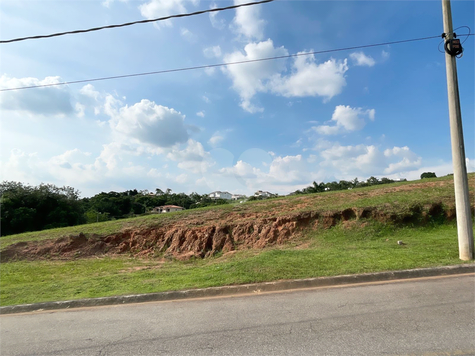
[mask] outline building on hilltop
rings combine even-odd
[[[228,192],[216,191],[208,194],[209,198],[214,199],[220,199],[231,200],[232,198],[232,194]]]
[[[258,190],[260,191],[255,192],[254,196],[257,197],[261,197],[266,198],[275,197],[278,195],[276,194],[271,193],[267,191]]]
[[[151,212],[154,213],[164,213],[180,211],[185,210],[184,208],[179,206],[173,205],[163,205],[165,206],[160,206],[153,208]]]

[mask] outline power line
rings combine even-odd
[[[25,37],[18,38],[7,40],[0,40],[0,44],[23,41],[25,40],[46,38],[55,37],[71,34],[83,33],[97,31],[105,29],[124,27],[133,25],[138,24],[154,22],[177,18],[193,16],[201,14],[214,12],[226,10],[234,9],[247,6],[257,5],[272,2],[276,0],[262,0],[259,1],[235,5],[220,8],[216,8],[189,13],[173,15],[153,19],[143,20],[131,22],[120,24],[97,27],[88,29],[63,32],[55,33],[47,35],[41,35]]]
[[[31,86],[0,89],[0,92],[16,90],[40,88],[45,87],[65,85],[108,80],[160,74],[194,70],[200,69],[221,67],[225,66],[249,63],[281,59],[304,56],[336,52],[375,47],[412,42],[440,38],[440,34],[436,36],[433,36],[409,39],[373,44],[364,45],[341,48],[293,54],[271,57],[250,60],[246,60],[226,63],[213,64],[171,69],[156,71],[122,75],[96,78],[64,82]],[[475,34],[471,34],[468,36],[472,36]]]

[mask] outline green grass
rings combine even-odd
[[[388,213],[396,212],[400,213],[406,211],[412,206],[430,204],[436,202],[449,203],[453,205],[454,197],[453,176],[395,183],[348,190],[286,197],[261,201],[253,201],[242,204],[236,203],[202,208],[167,214],[155,214],[126,219],[40,231],[0,237],[0,249],[17,242],[49,239],[72,235],[87,234],[95,234],[103,236],[119,232],[126,229],[147,228],[167,224],[171,224],[175,221],[185,221],[189,219],[201,219],[205,222],[210,222],[214,223],[224,216],[232,212],[237,213],[248,213],[271,212],[273,216],[285,215],[289,213],[288,207],[293,209],[300,204],[305,205],[292,212],[313,210],[312,211],[323,212],[331,210],[342,210],[349,208],[373,207],[381,209]],[[473,197],[475,173],[469,173],[470,190]],[[405,190],[393,191],[400,187],[409,186],[415,186],[414,190]],[[426,183],[437,183],[437,186],[427,186]],[[389,189],[388,193],[380,193]]]
[[[300,240],[286,245],[258,251],[252,250],[239,251],[230,256],[219,256],[203,260],[193,260],[185,262],[173,261],[164,262],[157,259],[141,259],[125,257],[80,259],[72,261],[42,261],[1,263],[0,304],[5,305],[140,293],[155,292],[288,279],[326,276],[455,264],[459,264],[456,226],[452,224],[428,227],[400,228],[373,222],[367,225],[346,229],[341,225],[328,230],[314,230]],[[398,246],[396,240],[402,240],[408,245]]]

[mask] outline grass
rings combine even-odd
[[[231,255],[219,256],[208,259],[183,262],[154,259],[139,259],[131,257],[82,259],[70,261],[25,261],[1,263],[0,305],[9,305],[47,301],[166,291],[287,279],[337,275],[458,264],[457,232],[454,224],[425,227],[401,228],[374,222],[368,222],[349,229],[339,225],[329,230],[313,230],[300,240],[285,245],[258,251],[254,250],[239,251]],[[399,246],[396,240],[403,240],[407,245]]]
[[[17,242],[51,239],[82,233],[87,235],[94,234],[103,236],[115,233],[131,228],[144,228],[158,226],[189,219],[198,219],[214,223],[224,216],[232,212],[239,213],[271,212],[275,216],[288,214],[290,209],[294,212],[310,210],[320,212],[332,210],[343,210],[347,208],[376,207],[388,213],[397,212],[403,212],[412,206],[430,204],[436,202],[449,203],[453,204],[454,199],[453,176],[446,177],[436,178],[374,186],[344,191],[338,191],[296,196],[292,196],[260,201],[254,201],[241,204],[237,203],[189,210],[167,214],[155,214],[126,219],[89,224],[6,236],[0,237],[0,249]],[[469,173],[469,180],[472,184],[475,179],[475,173]],[[470,183],[470,193],[474,195],[474,186]],[[412,190],[396,190],[406,187],[411,186]],[[431,185],[426,183],[436,183]]]

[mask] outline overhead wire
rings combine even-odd
[[[68,31],[55,33],[46,35],[42,35],[23,37],[6,40],[0,40],[0,44],[16,42],[34,39],[38,39],[55,37],[72,34],[84,33],[102,30],[107,29],[123,27],[139,24],[162,21],[170,19],[177,18],[193,16],[202,14],[239,8],[242,7],[257,5],[272,2],[277,0],[262,0],[248,3],[240,4],[224,7],[219,8],[215,8],[188,13],[172,15],[167,16],[153,19],[142,20],[119,24],[103,26],[92,28],[80,30]]]
[[[242,64],[282,59],[304,56],[338,52],[359,49],[398,44],[440,38],[440,34],[436,36],[432,36],[393,41],[373,44],[361,45],[334,49],[306,52],[302,52],[294,54],[239,61],[223,63],[202,65],[196,66],[162,70],[121,75],[78,80],[29,86],[12,88],[6,88],[0,89],[0,92],[48,87],[83,83],[87,83],[101,81],[117,79],[153,75],[194,70],[221,67]],[[475,34],[471,34],[468,36],[472,36]]]

